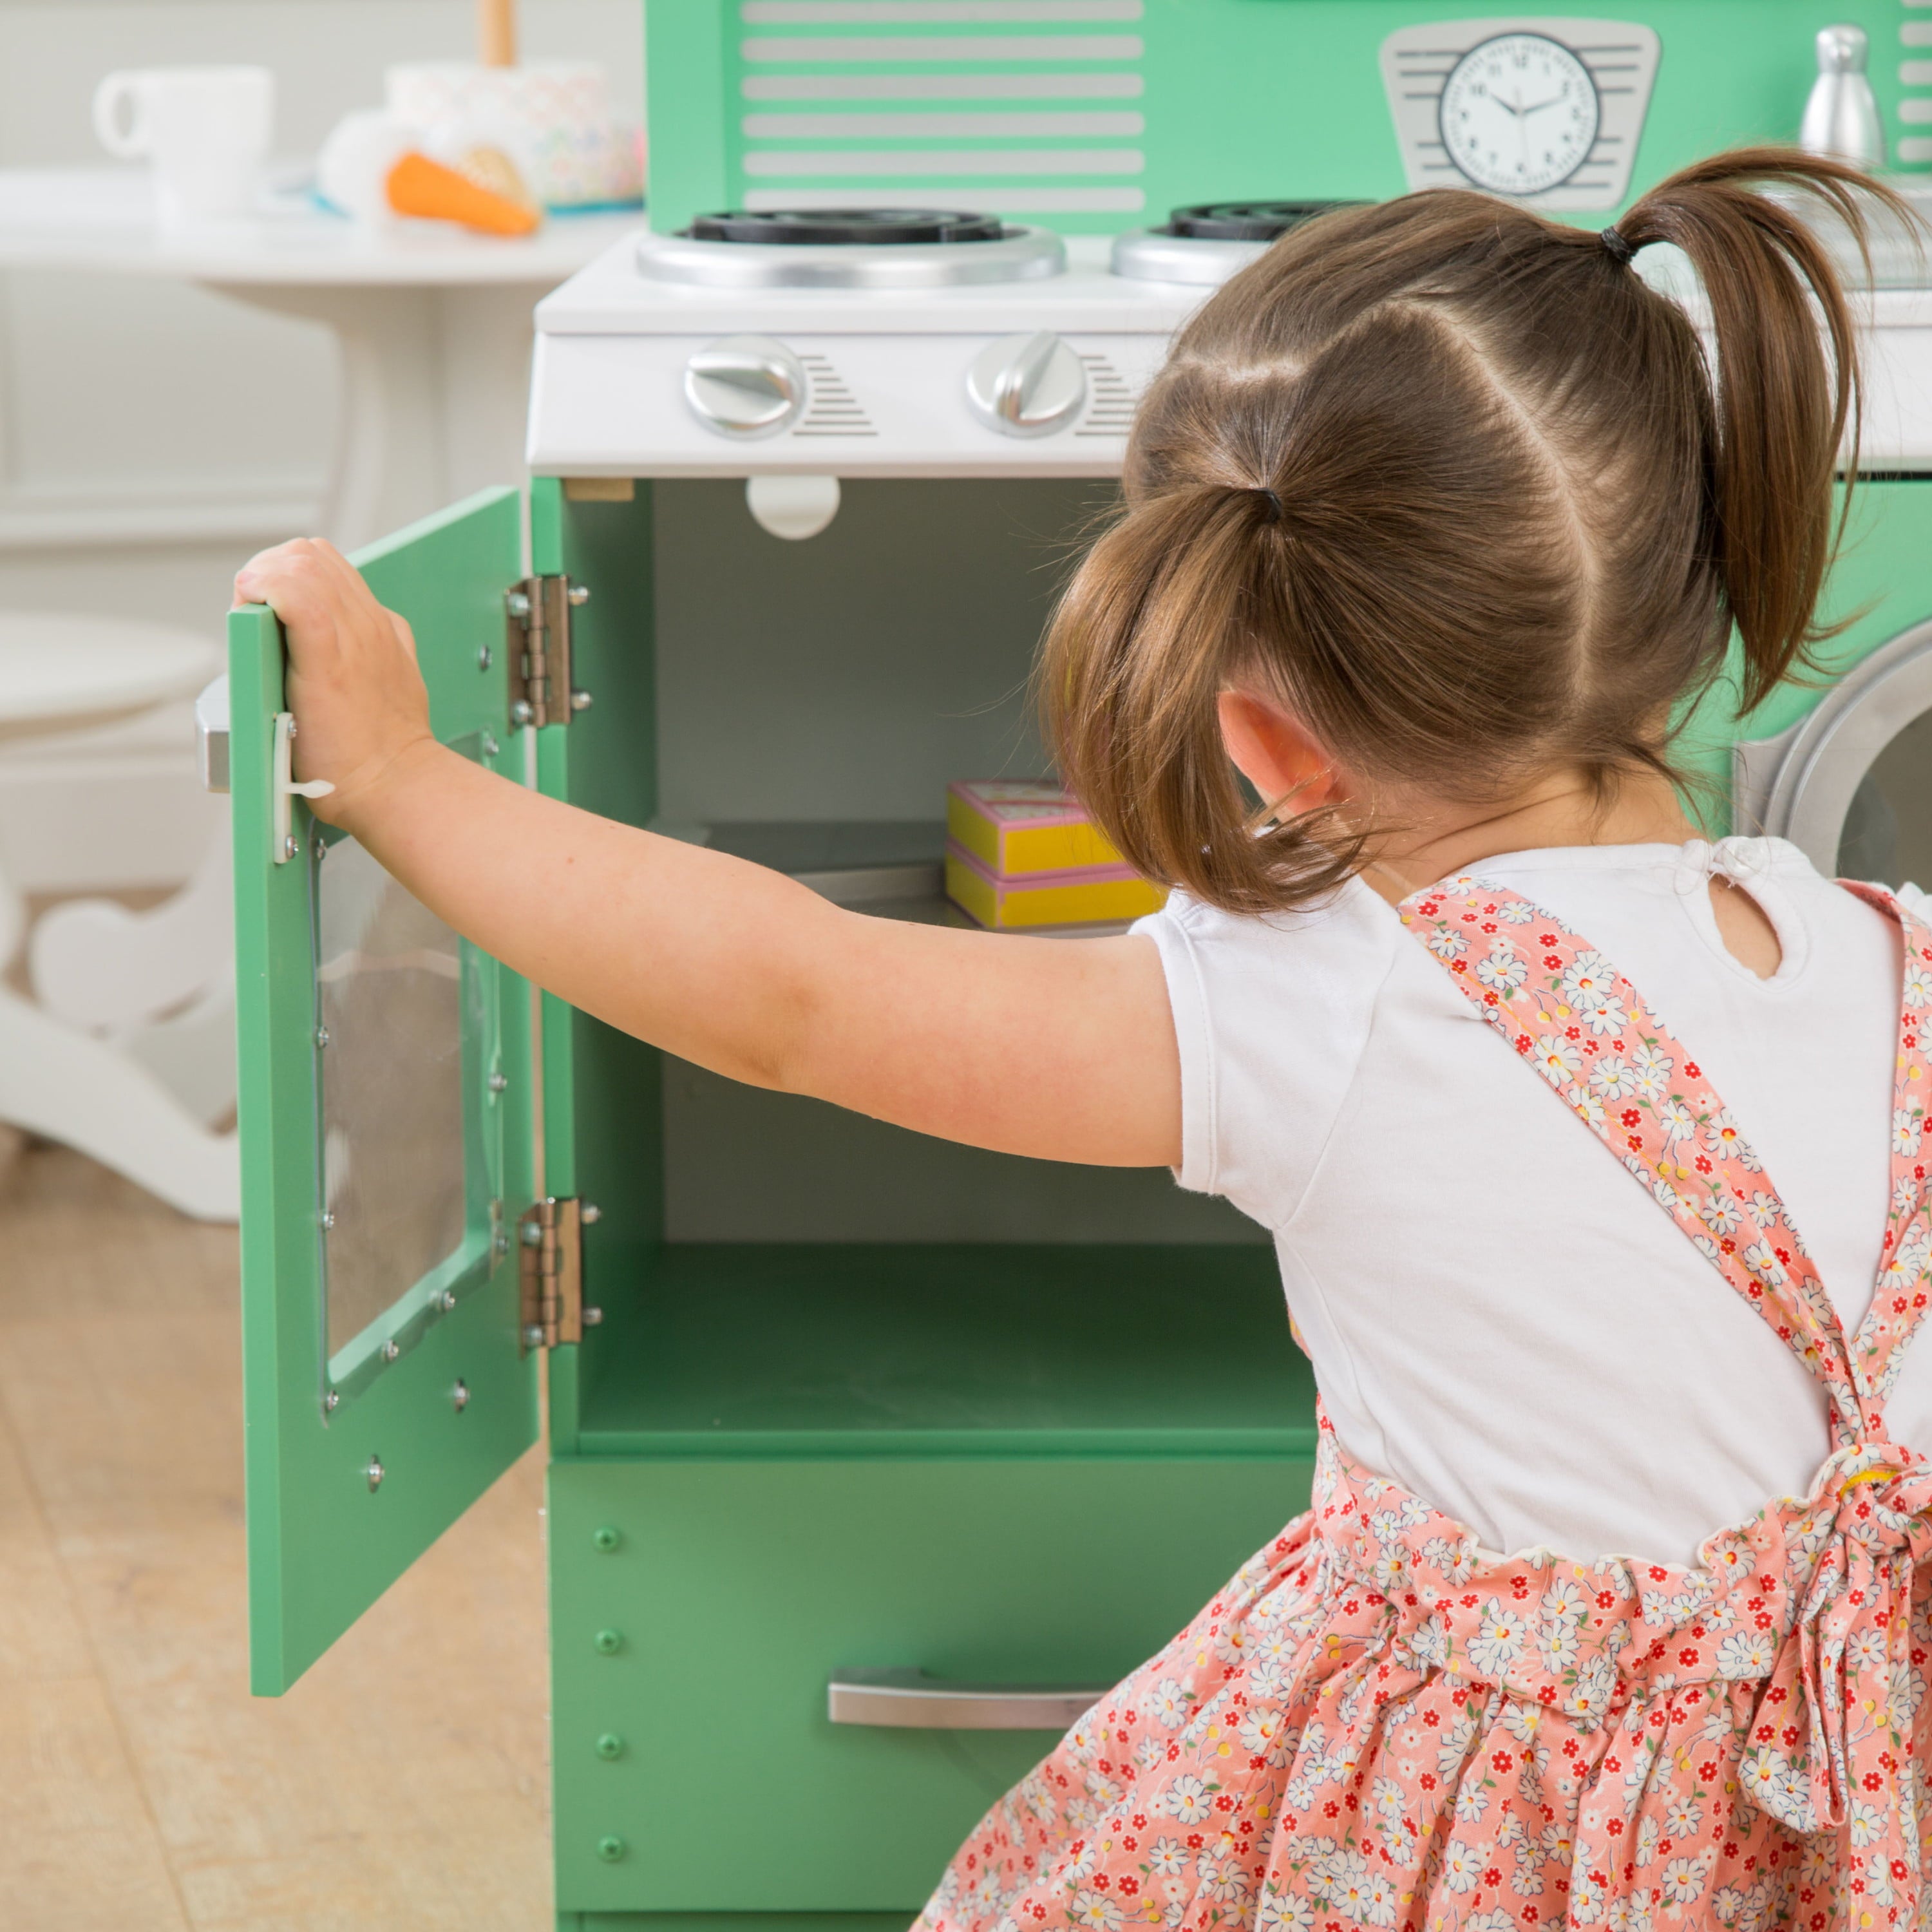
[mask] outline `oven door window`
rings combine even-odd
[[[483,1141],[484,1068],[472,1065],[489,1036],[481,963],[444,924],[403,888],[353,839],[340,839],[316,870],[320,1073],[321,1093],[328,1353],[340,1375],[344,1352],[411,1290],[433,1276],[439,1288],[482,1256],[489,1241],[490,1174]]]

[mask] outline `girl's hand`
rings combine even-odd
[[[350,829],[386,782],[436,746],[430,730],[428,695],[416,662],[412,634],[404,619],[379,604],[357,571],[326,540],[299,538],[261,552],[235,578],[236,605],[265,602],[280,619],[286,631],[290,657],[286,685],[288,704],[299,727],[293,748],[298,778],[328,780],[335,790],[310,802],[316,817]]]

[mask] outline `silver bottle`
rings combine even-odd
[[[1819,31],[1816,41],[1818,74],[1804,110],[1798,145],[1808,152],[1836,157],[1872,172],[1883,167],[1886,160],[1885,140],[1878,107],[1867,75],[1868,38],[1862,27],[1848,23],[1826,26]]]

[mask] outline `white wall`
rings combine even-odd
[[[0,608],[104,612],[218,631],[231,572],[251,550],[313,524],[332,430],[336,388],[330,339],[309,325],[267,316],[193,288],[102,276],[20,272],[0,277]],[[291,157],[309,154],[343,111],[380,102],[382,68],[394,59],[465,57],[472,48],[472,8],[464,0],[0,0],[0,168],[106,165],[90,132],[89,103],[98,76],[116,67],[238,60],[268,64],[278,76],[278,149]],[[109,788],[99,760],[64,777],[0,756],[0,868],[29,888],[155,883],[183,874],[210,820],[188,780],[178,722],[150,736],[151,753],[124,752]],[[589,56],[608,68],[620,113],[641,116],[641,0],[522,0],[523,43],[527,56]]]

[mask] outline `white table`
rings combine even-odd
[[[265,198],[259,216],[188,233],[158,232],[144,170],[106,167],[80,170],[0,170],[0,268],[82,269],[190,280],[255,307],[320,322],[333,331],[340,351],[341,411],[322,529],[344,549],[353,548],[480,488],[520,479],[533,307],[538,298],[622,235],[644,226],[641,213],[552,216],[535,236],[518,240],[476,236],[442,223],[403,222],[373,232],[319,209],[303,194]]]
[[[0,613],[0,740],[110,723],[198,691],[218,668],[215,650],[196,636],[151,625],[97,617],[47,614]],[[0,914],[0,964],[4,964],[8,928]],[[6,904],[4,877],[0,877],[0,908]]]
[[[41,998],[31,1000],[0,982],[0,1121],[56,1139],[112,1167],[190,1215],[232,1220],[239,1210],[236,1138],[214,1124],[231,1109],[234,1088],[233,1000],[224,840],[177,898],[141,914],[108,901],[73,901],[46,915],[34,932],[31,977]],[[122,718],[197,689],[218,668],[219,650],[207,639],[157,626],[68,614],[0,614],[0,740]],[[0,968],[13,958],[25,922],[20,896],[0,874]]]

